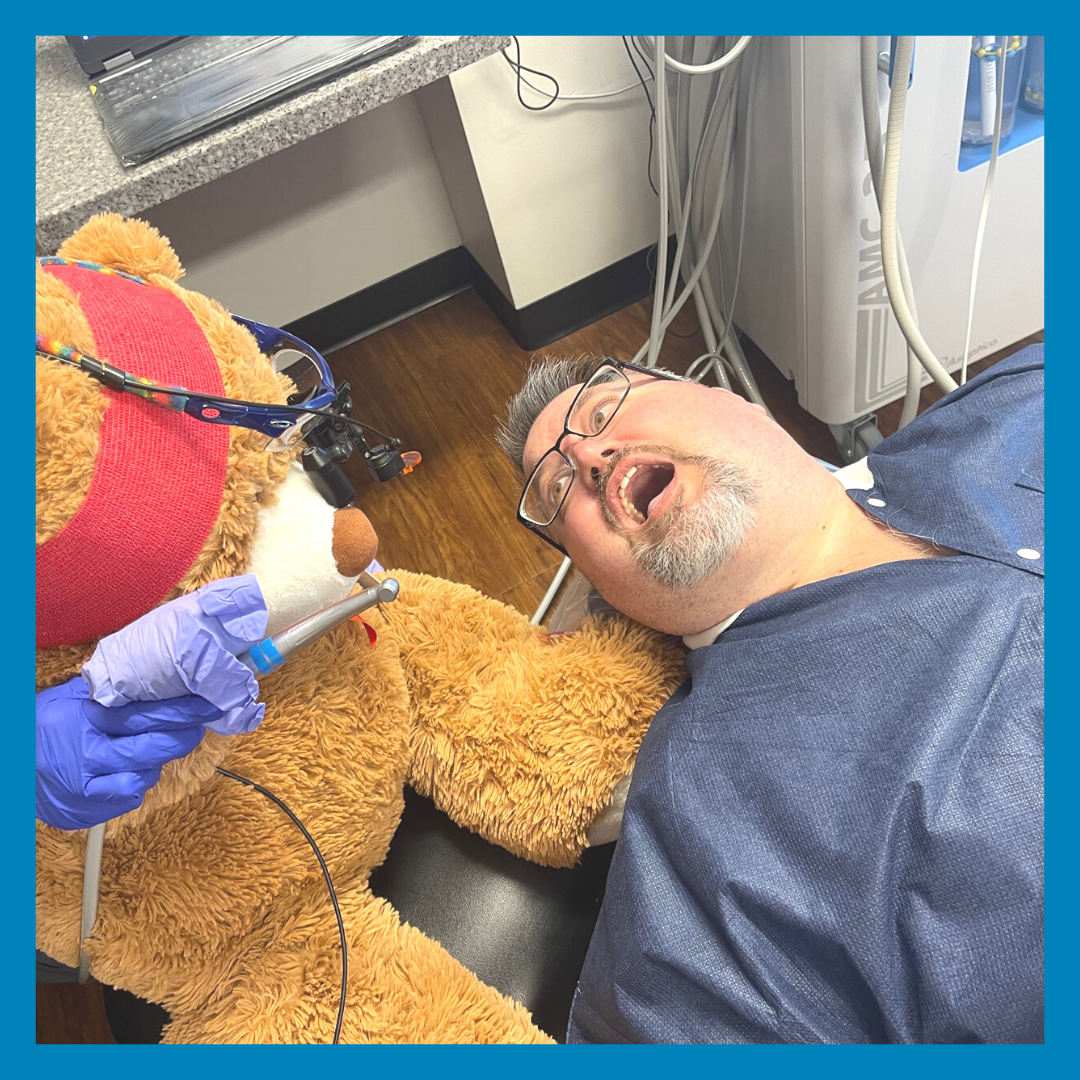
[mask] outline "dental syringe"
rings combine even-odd
[[[395,600],[399,592],[399,584],[396,579],[388,578],[379,583],[328,606],[313,614],[266,638],[238,656],[239,660],[252,670],[256,678],[268,674],[283,665],[287,659],[327,632],[375,605]]]
[[[362,591],[330,605],[266,638],[238,656],[239,660],[252,670],[257,678],[278,669],[293,655],[324,634],[377,604],[394,601],[399,593],[399,584],[396,579],[388,578],[380,582],[365,573],[361,578],[375,583]],[[90,828],[88,832],[84,869],[78,982],[85,983],[89,980],[89,958],[85,951],[85,939],[89,937],[96,921],[105,828],[104,822]]]

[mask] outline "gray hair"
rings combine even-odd
[[[519,471],[524,474],[524,452],[529,433],[540,414],[549,403],[569,388],[587,381],[607,358],[583,355],[575,358],[561,358],[538,360],[531,363],[520,391],[508,401],[507,419],[499,423],[495,435],[496,441]]]

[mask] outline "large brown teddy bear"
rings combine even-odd
[[[342,1042],[548,1042],[521,1005],[490,988],[368,890],[369,875],[384,859],[402,811],[404,784],[431,798],[458,822],[519,855],[552,866],[573,866],[587,844],[587,833],[629,771],[647,723],[683,677],[681,646],[626,620],[590,623],[570,636],[549,638],[519,613],[462,585],[394,570],[400,598],[364,615],[378,637],[372,646],[365,626],[350,621],[308,647],[259,683],[266,718],[254,732],[230,738],[209,732],[190,756],[168,764],[140,807],[106,825],[97,920],[84,944],[94,978],[163,1005],[171,1016],[165,1042],[329,1042],[338,1013],[341,961],[337,923],[322,873],[304,837],[268,799],[216,771],[218,765],[263,785],[290,806],[318,842],[336,886],[348,943],[348,982]],[[37,355],[38,690],[77,675],[101,638],[159,604],[218,578],[254,572],[268,604],[271,632],[348,594],[375,553],[374,533],[359,509],[336,510],[317,494],[291,451],[267,452],[265,437],[247,429],[204,424],[132,395],[107,389],[77,368]],[[293,386],[271,368],[252,335],[215,302],[176,285],[183,272],[168,243],[146,224],[104,214],[90,221],[37,269],[37,329],[44,337],[152,380],[252,401],[283,402]],[[37,824],[37,947],[60,963],[77,966],[86,836]]]

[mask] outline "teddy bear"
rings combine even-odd
[[[339,1012],[341,1042],[549,1043],[523,1006],[486,984],[369,891],[369,876],[385,858],[410,784],[461,825],[525,858],[559,868],[576,863],[625,780],[650,719],[684,677],[682,645],[625,619],[589,620],[573,634],[554,635],[469,587],[407,571],[378,571],[398,581],[399,596],[320,637],[259,682],[263,721],[247,735],[206,734],[191,753],[167,764],[139,807],[106,823],[94,930],[81,940],[80,919],[87,832],[37,824],[37,946],[54,961],[75,967],[84,948],[95,979],[163,1005],[171,1017],[163,1041],[175,1043],[295,1043],[332,1041]],[[253,573],[267,602],[269,634],[348,595],[378,567],[376,530],[357,506],[336,508],[319,495],[299,461],[299,445],[268,451],[266,436],[242,427],[204,424],[133,394],[117,392],[38,346],[36,408],[37,690],[77,676],[101,639],[154,608],[223,578]],[[296,388],[265,357],[251,331],[213,300],[178,285],[183,270],[168,241],[143,221],[99,214],[36,266],[38,335],[157,383],[256,402],[283,403]],[[263,786],[286,803],[316,839],[336,891],[349,962],[344,988],[337,916],[312,849],[275,803],[229,773]]]

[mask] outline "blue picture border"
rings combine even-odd
[[[34,910],[29,883],[34,871],[31,772],[24,764],[29,753],[32,644],[23,628],[34,620],[32,545],[11,526],[2,532],[9,551],[7,588],[10,635],[3,659],[5,684],[13,696],[6,727],[14,736],[3,792],[9,808],[8,881],[3,900],[14,967],[3,985],[8,1002],[3,1023],[17,1073],[70,1069],[123,1075],[123,1070],[252,1069],[283,1073],[314,1064],[307,1054],[349,1054],[333,1063],[338,1068],[416,1073],[433,1069],[510,1070],[515,1077],[548,1074],[587,1076],[603,1071],[709,1070],[843,1075],[863,1070],[963,1075],[974,1070],[1053,1075],[1071,1056],[1075,940],[1068,882],[1074,845],[1071,800],[1075,705],[1068,694],[1067,671],[1076,666],[1066,619],[1075,607],[1075,569],[1061,566],[1050,575],[1046,668],[1053,766],[1047,769],[1047,901],[1046,1044],[1037,1047],[803,1048],[787,1047],[505,1048],[403,1047],[348,1048],[40,1046],[35,1043],[34,996],[30,985]],[[635,3],[547,3],[522,8],[486,3],[437,4],[422,0],[408,5],[287,7],[270,3],[186,4],[175,13],[125,2],[97,8],[56,1],[44,9],[18,4],[9,13],[6,58],[7,191],[17,236],[24,220],[18,207],[33,202],[34,177],[25,164],[34,155],[33,36],[87,28],[99,32],[176,32],[178,22],[185,33],[280,32],[324,33],[362,30],[377,33],[518,33],[523,34],[692,33],[853,34],[902,22],[910,33],[960,34],[1018,18],[1051,25],[1050,69],[1065,70],[1065,43],[1073,46],[1073,17],[1050,5],[1031,11],[1004,4],[912,5],[894,9],[831,3],[825,11],[784,4],[735,9],[696,2],[660,7]],[[1071,162],[1077,145],[1061,126],[1046,148],[1046,324],[1069,311],[1074,278]],[[33,477],[18,430],[33,435],[25,403],[33,393],[30,367],[8,366],[18,453],[9,476],[16,520],[32,517]],[[1065,352],[1050,363],[1047,400],[1048,475],[1068,467],[1065,411],[1078,392]],[[21,256],[1,263],[9,284],[3,293],[9,327],[23,326],[33,296]],[[1064,500],[1048,502],[1049,536],[1062,535],[1070,515]]]

